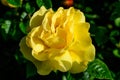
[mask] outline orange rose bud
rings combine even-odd
[[[73,0],[64,0],[63,3],[64,6],[69,7],[73,5]]]

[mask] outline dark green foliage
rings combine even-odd
[[[53,72],[46,76],[42,76],[37,74],[36,69],[33,64],[25,59],[19,50],[19,43],[22,37],[26,35],[29,24],[30,19],[34,12],[38,10],[43,4],[47,9],[52,8],[57,11],[58,7],[63,6],[64,8],[68,8],[63,3],[64,0],[14,0],[7,0],[8,2],[9,3],[17,7],[11,8],[7,6],[4,6],[0,1],[0,80],[5,80],[9,78],[9,79],[14,80],[119,80],[120,78],[120,27],[120,0],[74,0],[74,2],[73,6],[78,9],[79,9],[85,14],[86,20],[86,21],[90,23],[90,30],[89,30],[91,34],[93,44],[95,45],[96,51],[96,59],[88,65],[88,69],[85,72],[77,74],[71,74],[68,72],[63,73],[59,71]]]
[[[17,7],[21,7],[22,3],[22,0],[7,0],[7,2]]]
[[[111,72],[109,70],[106,64],[100,60],[99,59],[95,59],[94,61],[89,64],[88,68],[85,73],[88,73],[84,76],[89,76],[89,78],[90,80],[94,80],[95,78],[98,79],[107,79],[112,80]]]

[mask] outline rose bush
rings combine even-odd
[[[35,12],[30,20],[30,30],[28,34],[23,38],[22,39],[20,43],[20,50],[23,54],[25,58],[31,61],[36,66],[37,70],[37,72],[41,75],[48,75],[51,71],[55,71],[58,70],[63,72],[67,72],[68,71],[72,73],[79,73],[85,71],[89,62],[94,60],[95,54],[95,49],[92,43],[92,39],[91,41],[89,30],[90,26],[85,20],[85,17],[83,13],[79,10],[75,9],[72,7],[68,8],[70,9],[65,9],[61,7],[55,12],[51,9],[48,9],[48,10],[43,6],[36,12]]]

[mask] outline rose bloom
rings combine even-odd
[[[89,62],[93,61],[95,57],[95,49],[92,43],[92,41],[90,37],[89,29],[90,27],[89,23],[85,22],[85,17],[83,13],[79,10],[75,9],[72,7],[68,8],[70,9],[65,9],[61,7],[55,12],[51,9],[49,9],[47,10],[43,5],[38,11],[34,13],[30,20],[30,30],[28,34],[23,38],[22,39],[20,43],[20,50],[23,54],[25,58],[32,62],[36,66],[37,70],[37,72],[41,75],[47,75],[52,71],[56,71],[58,70],[62,72],[66,72],[68,71],[71,73],[79,73],[85,71]]]

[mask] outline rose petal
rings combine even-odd
[[[42,24],[43,29],[46,31],[51,32],[51,29],[52,17],[54,13],[52,9],[49,9],[44,18]]]
[[[64,14],[64,10],[61,6],[54,14],[52,18],[51,29],[54,34],[56,30],[55,31],[56,27],[60,26],[58,27],[61,27],[62,26],[64,22],[66,17],[65,16],[67,15]],[[62,17],[61,18],[61,16],[62,16]]]
[[[56,30],[56,33],[47,38],[48,44],[50,47],[55,48],[59,48],[57,49],[62,48],[64,48],[66,44],[66,31],[58,27]]]
[[[70,70],[71,73],[79,73],[85,71],[87,67],[88,61],[81,62],[83,61],[81,57],[83,57],[78,55],[78,54],[71,52],[72,60],[73,61],[72,66]]]
[[[92,43],[89,32],[88,32],[90,25],[89,27],[89,23],[80,23],[73,25],[75,26],[74,29],[74,41],[78,42],[81,46],[82,47],[79,47],[84,49],[91,44],[92,44]]]
[[[74,19],[74,23],[80,23],[78,22],[83,23],[85,22],[85,16],[84,15],[80,10],[76,10],[75,12]]]
[[[48,32],[44,31],[42,33],[40,37],[48,47],[55,48],[57,49],[64,48],[66,44],[66,34],[67,36],[66,31],[59,27],[57,27],[56,32],[57,33],[52,34]]]
[[[70,72],[76,74],[74,73],[79,73],[84,71],[88,68],[87,67],[88,62],[83,62],[77,63],[79,62],[73,62],[72,69],[71,67]]]
[[[70,52],[72,52],[78,56],[80,56],[78,57],[82,60],[80,61],[92,61],[94,59],[95,55],[95,49],[93,45],[92,46],[92,42],[88,31],[89,29],[89,24],[87,23],[79,23],[75,25],[74,32],[74,40],[72,44],[71,43],[71,47],[70,45],[69,48]]]
[[[20,50],[23,54],[23,56],[27,59],[31,61],[35,60],[31,54],[32,49],[27,46],[26,43],[26,37],[23,37],[20,42],[19,47],[20,45]]]
[[[52,70],[51,64],[53,64],[49,61],[35,61],[33,62],[37,68],[37,70],[38,74],[43,75],[48,75]]]
[[[39,52],[32,51],[32,54],[34,58],[40,61],[50,60],[53,59],[58,56],[63,56],[60,54],[63,54],[60,49],[50,48],[47,49],[43,51],[38,53]]]
[[[35,27],[40,26],[42,23],[43,17],[44,19],[45,14],[47,11],[47,9],[43,6],[39,9],[41,10],[39,10],[33,14],[33,15],[30,20],[30,27],[31,29]]]
[[[60,50],[51,48],[49,49],[47,49],[41,52],[37,52],[33,51],[32,52],[33,57],[40,61],[50,60],[52,58],[59,54]]]
[[[54,68],[57,70],[61,70],[59,71],[65,72],[69,70],[71,68],[72,64],[72,59],[70,53],[67,51],[66,51],[61,54],[63,55],[56,56],[52,62],[53,62],[54,66]]]
[[[42,41],[39,37],[40,33],[41,35],[42,29],[41,27],[36,27],[33,29],[32,30],[28,35],[26,38],[27,45],[32,48],[35,52],[42,52],[40,51],[44,50],[45,46],[44,46]]]
[[[88,61],[93,61],[95,57],[95,47],[91,44],[87,49],[85,53],[86,55],[85,56],[85,60]]]
[[[51,71],[52,69],[50,65],[52,64],[48,61],[41,62],[35,59],[32,55],[31,51],[32,49],[28,47],[27,48],[26,41],[26,37],[22,38],[22,39],[20,43],[20,50],[23,54],[25,58],[33,62],[33,65],[34,63],[37,68],[38,73],[41,75],[48,75]]]
[[[81,56],[79,56],[76,52],[72,51],[69,51],[72,58],[72,62],[76,62],[80,63],[82,60]]]
[[[95,57],[95,49],[93,45],[92,44],[84,49],[84,50],[79,47],[82,46],[78,44],[80,43],[75,43],[77,44],[72,45],[69,49],[70,52],[72,57],[73,57],[73,61],[81,62],[82,61],[93,61]],[[77,57],[74,57],[75,56]],[[75,59],[75,60],[74,61],[74,59]]]

